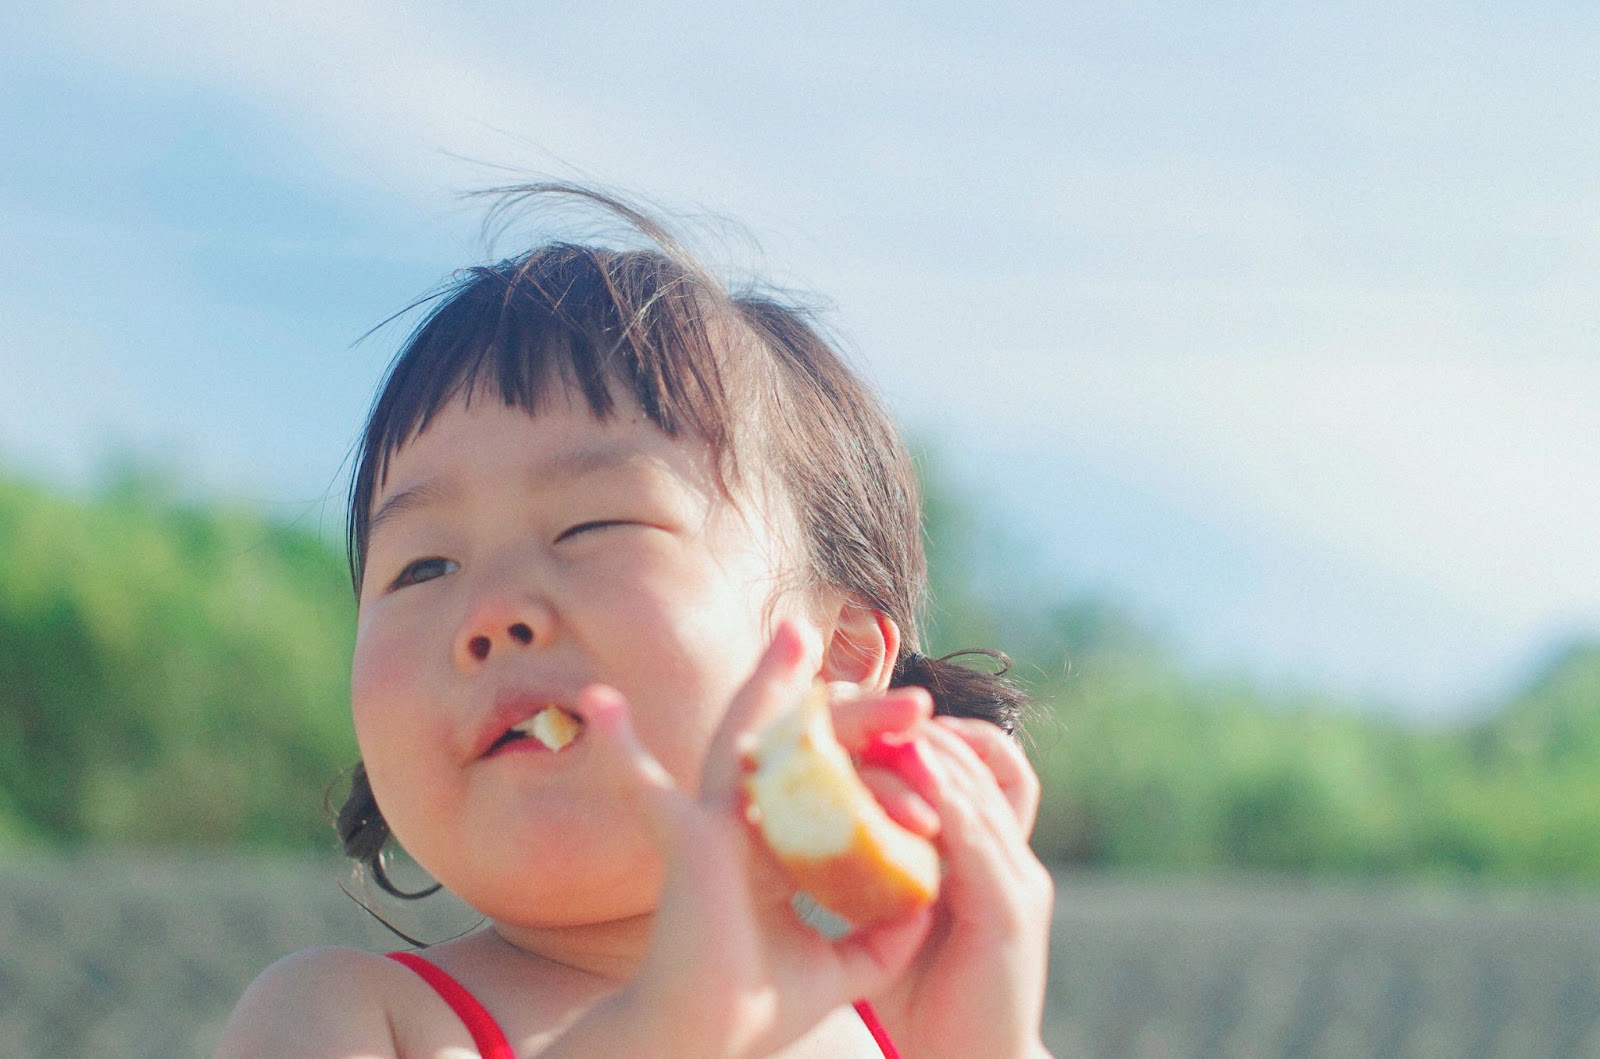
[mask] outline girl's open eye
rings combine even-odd
[[[390,585],[392,590],[424,582],[453,572],[459,569],[459,564],[453,560],[440,557],[429,557],[416,560],[406,565]]]

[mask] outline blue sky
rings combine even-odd
[[[133,6],[66,2],[13,13],[0,64],[0,460],[38,476],[81,483],[119,447],[147,453],[218,495],[286,515],[336,521],[341,462],[399,330],[355,339],[457,267],[482,259],[481,210],[457,192],[536,174],[584,177],[637,192],[672,210],[729,217],[749,233],[706,237],[725,258],[828,298],[851,350],[914,433],[933,439],[987,509],[1067,592],[1107,592],[1160,626],[1202,663],[1371,698],[1423,715],[1449,715],[1504,690],[1564,639],[1600,628],[1600,104],[1600,24],[1586,6],[1346,5],[1329,12],[1284,5],[1105,4],[728,6],[291,3],[238,6],[164,0]]]

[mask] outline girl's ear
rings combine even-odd
[[[844,596],[838,602],[824,651],[819,676],[827,682],[846,682],[857,685],[863,693],[880,692],[888,688],[900,647],[900,632],[896,623],[886,615],[853,596]]]

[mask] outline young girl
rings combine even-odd
[[[767,296],[724,290],[646,216],[591,191],[541,186],[518,191],[584,197],[650,235],[654,249],[618,251],[558,242],[460,276],[394,361],[367,424],[351,493],[349,547],[359,606],[351,705],[363,761],[339,821],[346,848],[387,887],[382,855],[391,834],[433,877],[486,917],[483,929],[416,953],[381,955],[327,947],[286,957],[251,985],[226,1028],[221,1056],[809,1056],[1008,1057],[1040,1054],[1051,883],[1027,844],[1038,800],[1038,781],[1011,736],[1023,698],[1008,682],[916,650],[925,575],[916,484],[906,451],[877,403],[802,314]],[[931,909],[840,937],[813,929],[795,914],[792,889],[744,816],[741,749],[818,678],[831,683],[840,738],[854,752],[886,734],[915,748],[864,776],[892,817],[934,840],[945,864],[940,897]]]

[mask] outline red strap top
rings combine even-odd
[[[866,1000],[855,1001],[853,1006],[880,1049],[885,1059],[900,1059],[899,1053],[870,1004]]]
[[[515,1059],[512,1048],[495,1020],[474,996],[443,970],[417,954],[408,952],[391,952],[388,957],[410,968],[440,995],[466,1026],[482,1059]],[[872,1008],[866,1001],[856,1001],[854,1007],[886,1059],[900,1059],[899,1054]]]
[[[465,1024],[482,1059],[515,1059],[514,1053],[498,1024],[469,991],[436,965],[413,953],[395,951],[387,956],[408,967],[421,977],[438,993]]]

